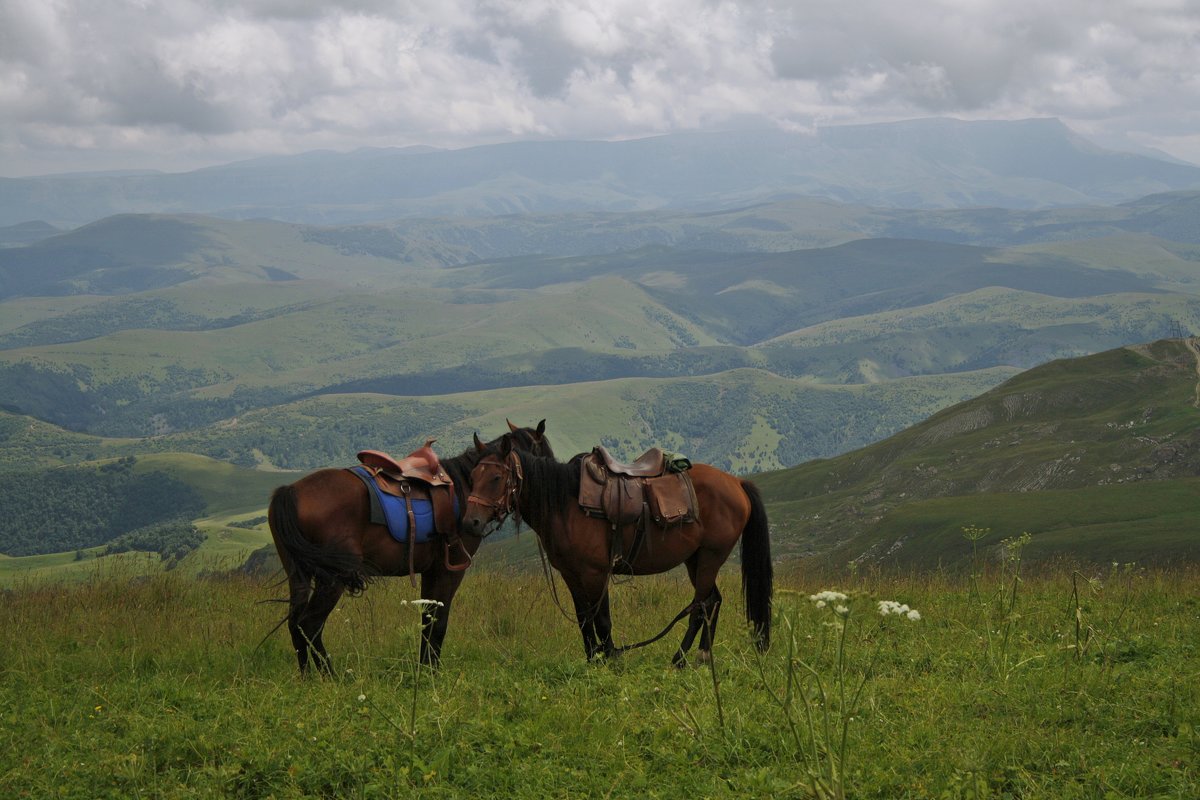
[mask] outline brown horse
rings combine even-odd
[[[274,491],[269,506],[269,526],[290,587],[289,611],[286,621],[301,673],[306,673],[310,657],[321,672],[332,674],[329,656],[322,641],[325,621],[344,592],[359,594],[374,577],[409,575],[410,554],[414,572],[421,575],[421,598],[436,602],[422,606],[421,664],[438,665],[453,598],[464,576],[464,567],[481,543],[482,536],[468,532],[451,552],[447,538],[440,535],[415,545],[413,554],[391,536],[386,526],[371,524],[368,490],[361,479],[346,469],[329,468],[317,471]],[[465,508],[465,497],[471,486],[471,471],[490,446],[471,448],[456,457],[441,459],[441,465],[454,482],[459,511]],[[494,442],[544,455],[552,455],[543,419],[535,429],[509,426],[512,432]]]
[[[472,473],[472,490],[460,528],[477,536],[512,513],[535,531],[551,565],[561,573],[573,600],[587,658],[620,653],[612,641],[608,591],[611,574],[650,574],[664,572],[683,562],[694,587],[694,598],[675,621],[689,615],[689,626],[672,663],[682,665],[698,631],[701,635],[699,661],[709,659],[722,599],[715,578],[735,545],[741,539],[741,568],[745,613],[760,651],[769,646],[773,576],[767,516],[756,486],[709,465],[697,464],[689,471],[699,508],[698,521],[662,527],[647,519],[640,543],[634,525],[625,525],[616,544],[610,538],[610,525],[607,520],[586,516],[577,502],[582,454],[567,463],[521,451],[511,436],[504,436],[498,449],[475,441],[480,458]],[[614,560],[614,551],[625,555]]]

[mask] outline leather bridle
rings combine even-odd
[[[499,496],[494,499],[488,499],[472,492],[466,500],[468,507],[472,504],[492,509],[487,522],[502,523],[509,515],[517,513],[519,517],[518,500],[523,479],[523,472],[520,458],[516,450],[511,450],[503,461],[493,456],[488,456],[478,462],[476,470],[483,466],[495,466],[504,471],[504,486]],[[473,480],[473,486],[477,486],[482,482]],[[488,536],[491,531],[481,535]]]

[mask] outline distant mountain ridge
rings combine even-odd
[[[622,270],[634,277],[656,260],[692,273],[723,254],[760,270],[780,253],[810,251],[807,261],[878,250],[868,261],[888,260],[902,269],[905,251],[920,262],[933,258],[951,265],[957,251],[973,262],[985,257],[980,248],[1043,245],[1091,239],[1141,241],[1144,249],[1200,244],[1200,191],[1151,195],[1117,206],[1024,210],[986,209],[915,210],[861,207],[808,198],[707,213],[667,212],[587,213],[401,220],[385,224],[315,226],[264,220],[240,221],[194,215],[122,214],[64,232],[40,222],[3,228],[25,246],[0,247],[0,297],[83,293],[120,294],[195,281],[325,279],[356,287],[407,285],[478,285],[519,287],[535,279],[545,284]],[[879,240],[877,244],[852,244],[863,239]],[[713,279],[724,281],[721,266]],[[1181,258],[1196,260],[1181,249]],[[522,258],[520,266],[505,259]]]
[[[239,219],[268,218],[294,222],[340,224],[412,217],[670,209],[716,210],[791,197],[809,196],[884,207],[955,208],[986,206],[1017,208],[1116,203],[1157,192],[1200,188],[1200,167],[1097,147],[1053,119],[967,122],[949,119],[928,119],[886,124],[826,127],[811,135],[774,130],[687,133],[616,142],[588,141],[519,142],[454,150],[423,148],[371,149],[348,153],[320,152],[257,159],[183,173],[69,175],[0,180],[0,226],[40,219],[61,226],[78,225],[118,213],[201,213]]]

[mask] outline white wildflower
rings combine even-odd
[[[839,603],[847,600],[847,595],[840,592],[830,590],[826,590],[809,596],[810,600],[816,602],[818,607],[823,607],[829,603]]]
[[[443,602],[429,599],[416,599],[418,600],[402,601],[402,604],[413,605],[421,607],[442,607],[445,605]]]
[[[907,604],[903,604],[896,601],[888,600],[878,601],[878,610],[880,615],[885,617],[892,615],[904,617],[912,621],[916,621],[920,619],[920,613],[916,610],[910,608]]]
[[[365,694],[360,694],[357,699],[359,703],[365,702],[367,698],[366,698]]]
[[[834,609],[837,614],[841,616],[847,616],[849,613],[849,609],[847,606],[838,604]]]

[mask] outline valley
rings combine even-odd
[[[655,444],[762,482],[783,557],[875,560],[927,564],[962,558],[957,527],[986,524],[983,497],[1086,491],[1192,478],[1195,366],[1184,346],[1200,325],[1200,191],[1171,191],[1108,205],[1047,205],[1037,208],[935,207],[868,206],[819,197],[790,197],[710,209],[575,210],[540,213],[408,217],[337,224],[171,213],[122,213],[70,228],[48,223],[13,225],[0,250],[0,478],[13,489],[27,470],[50,482],[58,469],[78,476],[133,457],[140,471],[180,456],[246,476],[235,480],[258,487],[305,470],[350,463],[361,448],[405,453],[430,436],[452,453],[514,421],[548,420],[550,439],[563,457],[601,443],[628,458]],[[1166,559],[1196,557],[1181,527],[1149,513],[1143,524],[1176,544],[1146,547]],[[1089,553],[1092,532],[1110,521],[1089,518],[1089,532],[1062,534],[1047,553]],[[198,513],[197,520],[262,511],[265,493],[236,507]],[[1032,510],[1026,528],[1073,529]],[[1033,402],[1036,421],[1021,416],[1030,398],[1076,397],[1070,404]],[[1093,410],[1079,428],[1064,416],[1081,403]],[[1046,381],[1036,393],[1012,388]]]

